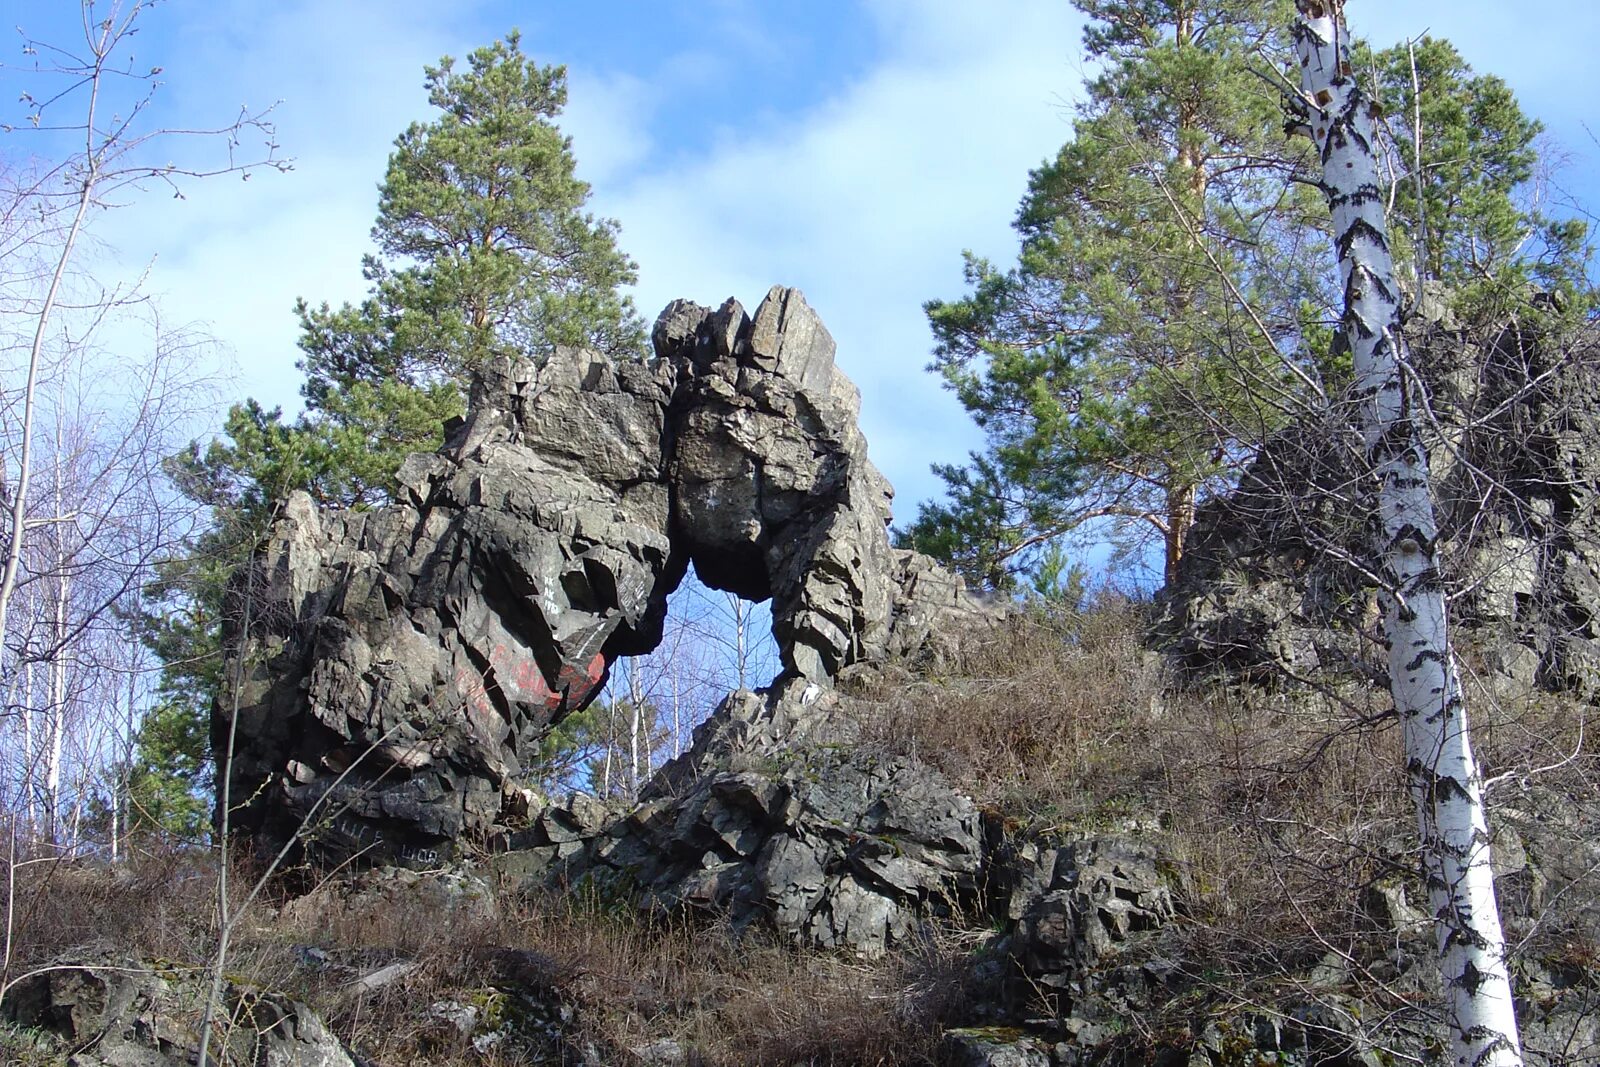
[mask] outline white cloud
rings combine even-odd
[[[623,179],[651,155],[655,144],[651,121],[655,113],[653,88],[642,78],[627,73],[607,74],[580,69],[568,69],[569,102],[561,121],[562,128],[572,137],[579,176],[593,184],[603,184]]]
[[[229,119],[242,102],[258,108],[281,98],[272,115],[283,155],[295,160],[292,173],[257,172],[248,182],[232,176],[185,184],[182,202],[152,191],[135,209],[111,214],[100,226],[107,242],[118,249],[125,272],[154,262],[149,285],[169,321],[200,323],[235,352],[232,399],[249,395],[292,411],[298,406],[297,331],[291,305],[298,296],[334,302],[359,298],[366,286],[358,271],[376,209],[375,192],[394,136],[427,110],[421,70],[445,52],[460,54],[473,43],[456,36],[466,4],[444,18],[432,3],[356,0],[327,5],[309,0],[270,5],[234,0],[221,4],[183,3],[155,10],[149,18],[177,37],[160,103],[190,125]],[[215,158],[221,143],[176,141],[172,151],[182,156]]]
[[[580,174],[595,185],[594,211],[621,220],[623,246],[642,266],[637,302],[647,317],[676,296],[712,303],[732,294],[753,305],[775,283],[801,286],[840,342],[840,363],[861,387],[872,456],[900,491],[899,517],[910,518],[915,500],[939,492],[927,463],[960,460],[978,437],[959,405],[923,370],[931,346],[920,304],[962,294],[959,253],[966,246],[1006,263],[1015,253],[1009,223],[1029,172],[1071,134],[1065,105],[1080,86],[1080,18],[1063,0],[865,0],[878,56],[849,81],[819,88],[799,110],[766,106],[760,79],[739,79],[725,108],[705,107],[698,132],[671,128],[682,117],[669,104],[713,91],[729,49],[789,74],[800,60],[785,48],[787,27],[763,3],[719,0],[718,30],[686,34],[630,66],[600,67],[569,61],[570,103],[564,125],[574,140]],[[257,3],[252,0],[174,0],[151,15],[179,28],[167,98],[182,116],[228,114],[240,103],[285,98],[277,116],[283,150],[296,158],[296,173],[202,183],[179,205],[157,197],[111,220],[104,232],[135,268],[159,253],[153,280],[170,320],[203,320],[236,349],[241,374],[232,391],[293,407],[298,382],[292,302],[297,295],[339,302],[365,291],[358,267],[375,211],[375,192],[393,136],[426,113],[420,70],[444,52],[461,55],[505,29],[506,5],[413,0]],[[1560,20],[1487,0],[1418,0],[1360,11],[1358,30],[1381,42],[1428,29],[1455,38],[1478,69],[1506,74],[1536,114],[1546,98],[1562,100],[1574,124],[1593,93],[1571,91],[1569,79],[1592,81],[1582,43],[1600,32],[1600,9],[1560,4]],[[521,12],[529,52],[546,61],[565,60],[557,15]]]

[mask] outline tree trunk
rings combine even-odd
[[[54,596],[48,679],[49,748],[47,770],[47,836],[53,844],[62,845],[61,822],[63,791],[63,748],[69,702],[69,656],[68,621],[71,592],[71,562],[65,541],[66,533],[58,518],[64,514],[64,496],[61,428],[59,422],[55,428],[52,469],[54,514],[57,520],[51,527],[51,538],[54,556],[51,562],[55,571]]]
[[[1422,399],[1405,368],[1407,357],[1374,150],[1372,103],[1354,80],[1341,0],[1296,0],[1301,17],[1293,27],[1306,104],[1321,157],[1345,292],[1344,326],[1352,351],[1367,454],[1378,482],[1379,542],[1391,690],[1402,725],[1409,786],[1418,807],[1423,870],[1437,927],[1437,949],[1447,993],[1446,1019],[1452,1035],[1452,1063],[1465,1067],[1520,1065],[1522,1060],[1502,933],[1494,894],[1482,784],[1469,743],[1466,710],[1447,629],[1445,603],[1436,550],[1437,531],[1426,453],[1415,409]]]
[[[676,667],[670,676],[672,707],[672,755],[674,759],[682,755],[682,730],[680,685]]]
[[[37,795],[34,769],[35,765],[35,733],[34,702],[35,692],[34,665],[31,658],[25,658],[23,669],[23,696],[20,703],[22,708],[23,742],[21,776],[21,785],[28,835],[32,837],[38,825]]]
[[[46,796],[46,837],[52,844],[61,844],[60,823],[63,794],[63,747],[69,701],[69,683],[67,637],[67,612],[70,590],[64,554],[58,554],[56,562],[61,571],[56,580],[51,641],[53,650],[48,667],[47,727],[48,743],[45,790]]]
[[[602,798],[610,798],[612,791],[612,771],[615,746],[615,733],[616,713],[615,702],[611,701],[607,706],[608,729],[602,768],[601,787],[600,791]]]
[[[737,685],[740,690],[746,689],[748,685],[747,669],[748,665],[748,657],[746,637],[746,615],[744,600],[735,594],[728,593],[733,611],[736,645]]]
[[[1165,552],[1164,579],[1169,588],[1175,587],[1178,577],[1178,568],[1184,553],[1187,536],[1194,519],[1196,492],[1194,485],[1179,485],[1169,487],[1166,498],[1166,512],[1164,530]]]
[[[642,777],[640,764],[641,746],[641,731],[643,727],[643,691],[639,674],[641,657],[635,657],[629,660],[629,701],[630,705],[629,726],[628,793],[630,801],[637,798]]]

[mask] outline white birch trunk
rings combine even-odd
[[[601,784],[601,794],[603,798],[609,798],[612,793],[612,770],[615,747],[615,728],[616,716],[615,701],[607,704],[607,738],[605,746]]]
[[[629,701],[630,705],[629,728],[629,765],[628,786],[630,799],[637,798],[641,779],[640,756],[641,727],[643,714],[643,693],[639,673],[640,656],[629,660]]]
[[[746,608],[743,599],[730,592],[727,596],[734,622],[737,681],[737,688],[743,691],[747,686],[747,672],[748,658],[746,638]]]
[[[44,299],[35,319],[26,380],[22,393],[23,412],[22,435],[17,462],[17,475],[7,510],[9,537],[4,565],[0,572],[0,640],[8,633],[9,610],[14,591],[26,533],[27,499],[32,473],[32,436],[36,415],[38,375],[46,337],[66,273],[89,206],[93,200],[103,161],[101,152],[94,151],[92,145],[85,157],[85,167],[72,219],[66,230]],[[90,85],[90,95],[84,128],[94,135],[100,86],[98,70]]]
[[[114,861],[120,857],[121,834],[125,836],[130,829],[132,764],[136,743],[136,719],[138,676],[141,655],[137,643],[130,643],[128,647],[128,667],[123,696],[122,749],[111,804],[111,856]],[[142,609],[142,601],[136,600],[135,613]]]
[[[22,709],[23,742],[21,772],[21,788],[26,816],[26,824],[30,838],[38,824],[37,802],[34,771],[35,761],[35,725],[34,708],[35,684],[33,663],[31,658],[24,663]]]
[[[66,532],[58,518],[64,514],[63,446],[61,425],[58,420],[54,430],[54,450],[52,460],[54,515],[58,521],[52,528],[51,539],[54,554],[53,565],[56,572],[48,682],[49,749],[47,771],[47,833],[53,844],[63,844],[63,754],[71,677],[69,670],[68,628],[72,586],[71,573],[72,562],[65,542]]]
[[[679,680],[676,667],[670,677],[672,706],[672,753],[674,760],[682,755],[681,701]]]
[[[63,785],[63,753],[69,682],[66,645],[67,615],[70,587],[63,557],[58,554],[57,565],[63,570],[56,582],[52,637],[53,652],[49,663],[47,707],[48,748],[45,786],[46,798],[46,835],[52,843],[59,843]]]
[[[1353,78],[1342,0],[1297,0],[1296,48],[1315,142],[1321,154],[1345,294],[1344,325],[1352,351],[1367,454],[1378,480],[1380,553],[1389,588],[1383,590],[1392,695],[1402,724],[1407,776],[1418,809],[1423,870],[1436,923],[1439,962],[1447,990],[1446,1020],[1452,1035],[1451,1062],[1462,1067],[1521,1065],[1522,1058],[1490,863],[1488,831],[1480,778],[1469,743],[1466,710],[1447,630],[1444,594],[1436,554],[1437,533],[1426,453],[1415,408],[1421,399],[1406,370],[1407,352],[1399,327],[1399,299],[1387,237],[1375,155],[1372,103]]]

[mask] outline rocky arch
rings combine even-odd
[[[236,718],[230,700],[214,717],[214,742],[231,791],[234,826],[273,848],[297,835],[312,853],[425,863],[451,855],[464,839],[486,839],[514,807],[522,757],[554,722],[593,699],[616,657],[647,652],[660,641],[667,600],[692,563],[707,585],[773,603],[774,633],[785,669],[773,692],[824,687],[850,664],[921,651],[957,616],[987,616],[951,574],[887,541],[891,489],[870,461],[857,424],[859,393],[834,364],[835,342],[798,290],[773,288],[752,317],[733,299],[714,310],[676,300],[657,318],[649,361],[616,363],[589,351],[559,350],[545,363],[503,361],[474,382],[467,417],[449,426],[440,451],[407,459],[395,504],[369,513],[319,509],[303,493],[290,498],[264,549],[236,581],[255,622],[224,634],[234,668],[244,680]]]

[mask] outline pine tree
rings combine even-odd
[[[642,355],[644,326],[620,288],[635,281],[635,266],[616,246],[617,225],[582,212],[590,188],[576,177],[571,145],[553,121],[567,102],[564,67],[541,67],[523,55],[516,32],[470,55],[465,73],[448,56],[425,72],[430,103],[441,113],[429,123],[415,123],[397,139],[380,192],[379,217],[372,234],[380,255],[368,255],[362,265],[373,291],[359,306],[300,306],[307,405],[320,411],[330,391],[356,382],[424,385],[465,382],[474,367],[497,355],[540,356],[556,345],[586,346],[623,359]]]
[[[1335,346],[1336,299],[1314,169],[1299,140],[1285,138],[1269,67],[1285,56],[1286,5],[1275,0],[1075,0],[1088,19],[1087,56],[1099,66],[1068,145],[1032,175],[1014,225],[1023,241],[1018,264],[1007,271],[968,255],[966,298],[926,305],[936,342],[934,365],[984,431],[987,445],[965,465],[937,467],[949,499],[925,506],[900,540],[956,564],[971,581],[1006,589],[1065,533],[1109,519],[1112,537],[1139,552],[1138,530],[1160,535],[1167,581],[1174,579],[1195,505],[1210,491],[1226,487],[1264,435],[1319,403],[1321,394],[1349,379],[1348,346]],[[1448,42],[1425,38],[1415,47],[1360,52],[1359,69],[1375,72],[1397,181],[1391,189],[1397,252],[1412,269],[1401,278],[1408,299],[1417,299],[1423,279],[1443,283],[1458,312],[1476,320],[1526,308],[1531,289],[1554,289],[1571,315],[1593,306],[1582,222],[1549,218],[1538,207],[1538,123],[1527,118],[1502,80],[1475,74]]]
[[[1587,279],[1587,227],[1581,220],[1552,218],[1545,211],[1538,140],[1544,127],[1526,115],[1508,86],[1499,77],[1477,74],[1449,41],[1428,36],[1377,53],[1356,49],[1355,69],[1372,74],[1389,156],[1398,166],[1392,185],[1401,284],[1414,296],[1419,279],[1441,282],[1464,317],[1489,321],[1524,303],[1532,287],[1556,293],[1575,311],[1592,300]]]
[[[1045,543],[1094,519],[1110,519],[1119,535],[1155,530],[1163,544],[1167,578],[1174,576],[1198,500],[1237,463],[1246,444],[1281,421],[1308,378],[1291,370],[1283,353],[1297,351],[1304,303],[1318,292],[1319,276],[1308,269],[1310,199],[1283,182],[1298,166],[1280,130],[1278,94],[1249,68],[1261,53],[1284,49],[1285,5],[1259,0],[1077,0],[1089,20],[1084,45],[1101,72],[1090,84],[1069,144],[1031,176],[1015,225],[1023,240],[1020,261],[1007,272],[968,254],[968,297],[926,305],[936,340],[934,365],[987,434],[989,447],[966,467],[940,470],[953,492],[950,506],[926,506],[903,540],[959,562],[970,578],[1001,586]]]
[[[635,265],[616,247],[617,224],[583,212],[590,188],[576,177],[571,145],[554,121],[566,103],[565,68],[539,65],[523,54],[514,34],[472,54],[464,71],[448,56],[425,72],[434,119],[413,124],[397,139],[380,192],[378,219],[372,232],[377,251],[362,260],[370,294],[357,305],[299,304],[305,411],[292,421],[250,399],[231,409],[221,439],[194,445],[168,463],[179,491],[212,509],[213,525],[184,558],[168,561],[150,592],[156,607],[147,617],[146,641],[164,661],[163,696],[175,717],[205,722],[222,683],[217,664],[228,577],[266,535],[278,503],[292,490],[306,490],[319,502],[353,508],[388,502],[405,455],[438,447],[444,420],[461,413],[473,369],[503,354],[540,360],[558,345],[590,346],[620,359],[643,357],[645,329],[622,288],[635,280]],[[140,765],[154,765],[153,752],[140,751]]]

